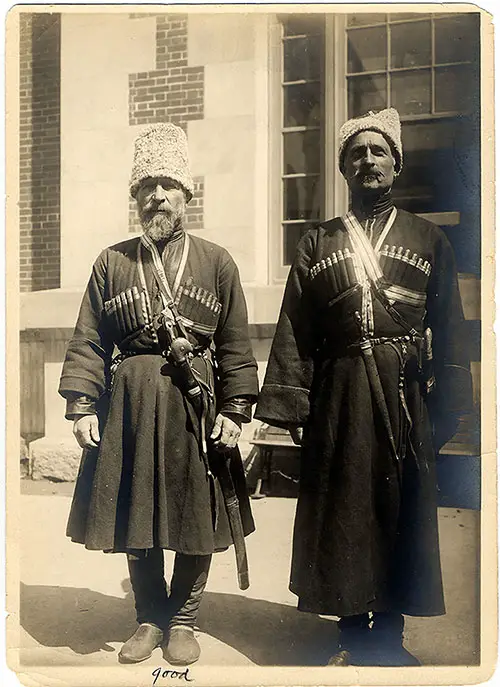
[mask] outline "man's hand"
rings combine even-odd
[[[294,426],[289,428],[289,432],[294,443],[294,444],[298,445],[302,445],[303,433],[303,427],[298,427]]]
[[[216,418],[214,426],[210,437],[213,441],[215,447],[219,450],[231,449],[235,447],[241,434],[241,428],[239,424],[227,416],[219,413]]]
[[[94,414],[90,415],[85,415],[74,421],[73,429],[73,433],[79,445],[83,448],[93,448],[97,447],[100,441],[100,437],[99,430],[97,415]]]

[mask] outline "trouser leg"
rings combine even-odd
[[[364,665],[369,647],[370,626],[369,628],[370,619],[368,613],[341,617],[338,622],[339,640],[336,653],[329,659],[329,665],[336,666],[351,665]]]
[[[194,556],[176,553],[169,601],[170,615],[171,613],[170,627],[181,625],[193,628],[196,622],[204,590],[207,583],[212,555],[206,555]]]
[[[389,646],[402,646],[403,641],[404,619],[403,615],[393,612],[375,612],[373,615],[373,625],[372,629],[374,638],[378,644],[383,644]]]
[[[176,554],[171,584],[170,603],[171,618],[169,628],[168,641],[164,647],[163,653],[165,660],[174,665],[189,665],[197,661],[200,655],[201,649],[194,633],[194,629],[204,590],[206,586],[211,560],[211,555],[201,556],[191,556],[180,554]]]
[[[127,561],[132,588],[134,595],[138,624],[151,623],[163,629],[167,628],[169,619],[168,608],[168,596],[164,574],[164,557],[163,550],[159,548],[140,550],[127,553]]]
[[[410,653],[403,645],[404,633],[404,619],[403,615],[393,612],[379,612],[373,614],[373,620],[372,635],[375,649],[380,659],[378,665],[415,666],[420,664],[417,658]]]
[[[340,647],[350,649],[358,649],[366,644],[370,630],[369,626],[370,620],[368,613],[349,616],[341,617],[338,623],[340,638]]]

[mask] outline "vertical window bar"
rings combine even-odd
[[[326,17],[323,26],[323,33],[319,38],[321,45],[321,53],[323,57],[320,61],[320,69],[319,73],[320,85],[320,110],[322,114],[320,118],[320,134],[319,138],[320,142],[320,177],[319,181],[320,193],[320,218],[325,217],[325,139],[325,129],[324,122],[325,118],[324,114],[326,110],[325,107],[326,100],[325,83],[326,82],[325,75],[332,71],[326,69],[326,53],[325,49],[326,41]]]
[[[386,49],[387,53],[386,58],[386,101],[387,107],[391,107],[391,78],[390,71],[392,66],[391,61],[391,27],[389,21],[389,15],[387,13],[385,27],[386,25]]]
[[[433,15],[431,18],[431,115],[434,115],[436,113],[435,102],[436,98],[435,89],[436,78],[435,71],[436,58],[435,60],[436,51],[435,40],[436,36],[435,29],[435,19]]]
[[[284,239],[285,229],[283,224],[284,216],[284,197],[285,199],[283,174],[284,170],[284,135],[282,131],[281,135],[279,159],[281,180],[280,178],[280,218],[281,222],[280,251],[280,265],[284,265],[285,259],[284,252]],[[280,71],[280,79],[283,83],[284,71],[284,41],[285,29],[284,24],[280,21],[280,38],[281,42],[280,59],[279,67]],[[283,129],[285,124],[285,90],[288,86],[282,85],[281,90],[280,117],[281,129]]]

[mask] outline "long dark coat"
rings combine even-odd
[[[178,369],[161,356],[162,346],[154,334],[153,319],[163,309],[159,289],[153,275],[150,253],[141,247],[144,281],[138,268],[138,237],[105,249],[95,263],[81,307],[74,335],[68,347],[59,389],[64,398],[80,393],[96,400],[101,432],[100,448],[84,451],[67,528],[67,536],[91,549],[114,551],[160,547],[192,555],[208,554],[232,544],[218,479],[212,479],[200,447],[199,424],[189,401],[182,392]],[[171,286],[177,279],[176,303],[192,344],[201,352],[192,362],[216,398],[216,403],[205,393],[208,410],[205,433],[210,434],[216,413],[237,397],[256,398],[258,389],[255,363],[248,334],[246,306],[235,262],[223,248],[197,237],[190,236],[186,263],[181,264],[185,235],[178,236],[164,247],[163,260]],[[239,500],[245,535],[254,529],[240,456],[237,449],[228,457]],[[111,360],[118,351],[128,356],[116,367],[111,381]],[[219,366],[214,377],[214,355]]]
[[[420,335],[428,325],[433,332],[436,389],[428,398],[423,392],[418,336],[409,341],[406,329],[394,321],[371,288],[373,304],[373,352],[383,389],[398,457],[390,450],[389,435],[379,406],[375,400],[360,347],[359,313],[362,309],[362,289],[351,261],[353,249],[341,218],[325,222],[302,237],[291,269],[256,415],[273,426],[304,426],[299,495],[295,522],[290,589],[298,595],[300,610],[342,616],[375,611],[392,610],[413,615],[431,615],[444,613],[437,526],[435,451],[432,441],[430,409],[443,413],[470,409],[470,374],[462,336],[463,315],[451,247],[439,227],[399,209],[379,258],[388,286],[393,285],[394,306]],[[333,270],[321,261],[348,248]],[[417,256],[410,265],[403,255]]]

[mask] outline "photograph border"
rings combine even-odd
[[[481,266],[481,518],[480,592],[481,660],[479,666],[429,666],[401,668],[346,667],[341,670],[324,667],[267,667],[195,666],[191,671],[197,686],[208,685],[334,685],[458,685],[484,682],[493,675],[497,659],[498,583],[497,476],[497,395],[496,382],[497,364],[495,334],[496,305],[494,296],[496,291],[495,270],[496,253],[495,230],[495,133],[493,23],[491,14],[472,4],[458,3],[414,3],[418,10],[436,12],[453,4],[453,10],[481,12]],[[19,263],[19,212],[18,208],[19,180],[19,72],[18,29],[20,13],[29,12],[113,13],[118,12],[218,13],[237,12],[257,13],[290,12],[346,13],[354,6],[359,12],[372,11],[405,11],[409,4],[377,3],[244,4],[119,4],[46,4],[15,5],[6,17],[6,140],[6,332],[6,549],[7,665],[24,685],[57,684],[61,682],[72,687],[86,687],[90,684],[134,687],[151,683],[150,666],[117,666],[113,668],[46,666],[23,666],[19,660],[19,600],[20,564],[19,525],[22,514],[20,505],[19,438]]]

